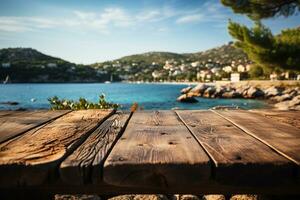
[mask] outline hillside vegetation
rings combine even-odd
[[[14,48],[0,49],[0,81],[4,80],[8,75],[12,82],[102,82],[111,80],[116,81],[157,81],[154,74],[159,74],[163,80],[171,80],[196,79],[196,75],[199,70],[209,67],[219,67],[229,65],[233,62],[245,63],[249,62],[246,55],[240,50],[233,47],[232,43],[220,47],[201,52],[180,54],[168,52],[151,52],[140,54],[127,56],[116,60],[88,65],[79,65],[66,61],[62,59],[46,55],[36,50],[29,48]],[[165,64],[169,62],[174,65],[174,71],[164,69]],[[192,62],[197,62],[197,67],[191,67]]]

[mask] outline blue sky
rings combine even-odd
[[[227,32],[227,24],[229,19],[249,25],[252,23],[246,16],[233,14],[229,8],[223,7],[218,0],[98,0],[0,0],[0,48],[15,47],[32,47],[44,53],[65,59],[73,62],[86,64],[115,59],[123,56],[151,51],[167,51],[180,53],[200,51],[222,45],[232,40]],[[264,21],[266,25],[270,26],[273,32],[277,33],[283,28],[295,27],[300,25],[300,15],[287,18],[277,18]]]

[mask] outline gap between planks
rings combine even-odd
[[[243,131],[247,134],[258,140],[269,147],[270,148],[277,153],[299,166],[300,164],[300,162],[299,162],[277,148],[268,142],[263,139],[262,139],[247,129],[240,125],[236,123],[232,120],[225,116],[214,110],[210,109],[210,111],[211,111],[223,118],[230,122]]]

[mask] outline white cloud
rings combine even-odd
[[[201,14],[194,14],[190,15],[186,15],[181,17],[176,20],[176,23],[181,24],[188,23],[192,23],[199,22],[203,20],[203,15]]]
[[[48,18],[46,17],[14,17],[0,16],[0,31],[11,32],[20,32],[33,31],[47,29],[57,29],[55,28],[65,29],[70,28],[85,31],[91,30],[107,34],[115,28],[122,28],[139,25],[144,26],[153,23],[171,19],[173,20],[178,24],[198,23],[212,21],[218,23],[224,22],[228,18],[221,5],[215,1],[210,1],[203,4],[200,8],[186,9],[175,9],[171,7],[164,6],[160,8],[150,9],[143,10],[137,13],[134,13],[119,7],[104,8],[98,12],[88,12],[80,10],[72,11],[70,15],[59,18],[55,17]]]

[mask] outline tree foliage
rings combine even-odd
[[[245,14],[250,18],[256,20],[273,17],[282,16],[286,16],[284,17],[290,16],[300,11],[300,0],[221,0],[222,4],[226,6],[231,7],[234,12],[237,13],[241,14]]]
[[[277,68],[282,68],[288,70],[300,70],[300,28],[282,30],[280,34],[274,36],[268,28],[263,25],[259,22],[256,22],[254,27],[250,29],[243,25],[230,21],[228,27],[230,35],[236,40],[235,45],[239,48],[243,49],[244,52],[248,54],[249,58],[258,64],[264,67],[276,69]]]

